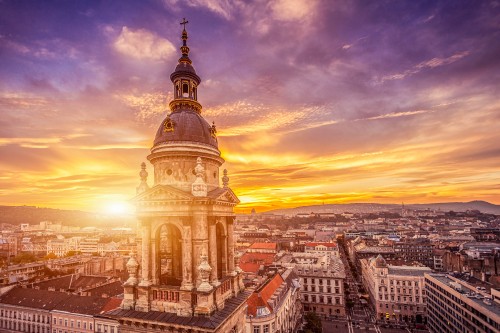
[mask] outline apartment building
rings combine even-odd
[[[300,283],[302,286],[301,295],[304,311],[312,311],[322,316],[345,316],[345,300],[344,281],[346,277],[344,265],[339,258],[325,255],[316,259],[315,263],[309,264],[296,264],[296,271],[300,278]]]
[[[377,319],[386,321],[401,322],[424,323],[426,314],[424,286],[424,273],[431,273],[431,269],[427,267],[411,266],[400,266],[388,265],[384,258],[380,255],[367,259],[360,260],[363,283],[370,297],[371,302],[376,312]]]
[[[299,279],[293,269],[287,269],[285,272],[276,274],[272,277],[256,290],[253,293],[247,300],[246,332],[255,333],[266,333],[277,332],[281,333],[290,332],[297,332],[301,318],[300,287]]]
[[[478,288],[466,282],[449,275],[443,274],[425,274],[425,288],[427,296],[428,318],[428,328],[431,333],[485,333],[500,332],[500,291],[493,289],[489,293],[481,287]]]
[[[321,254],[319,255],[326,254],[330,256],[334,256],[339,257],[339,251],[337,243],[333,242],[310,242],[305,244],[305,252],[308,253]]]

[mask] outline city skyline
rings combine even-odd
[[[3,1],[0,5],[0,104],[3,110],[0,122],[0,204],[26,204],[46,207],[119,212],[124,202],[133,197],[140,180],[138,174],[161,120],[165,117],[173,90],[169,77],[180,55],[180,20],[187,17],[191,60],[202,80],[199,90],[203,118],[216,123],[219,143],[232,186],[241,201],[237,211],[265,210],[313,204],[358,202],[405,203],[482,200],[500,204],[500,119],[498,92],[499,58],[499,4],[493,1],[473,2],[386,3],[299,1],[244,2],[167,0],[142,2],[91,2],[79,3]],[[152,166],[148,163],[149,182],[152,186]]]

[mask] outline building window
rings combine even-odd
[[[253,333],[260,333],[260,326],[253,326]]]
[[[267,324],[263,326],[263,333],[269,333],[269,324]]]

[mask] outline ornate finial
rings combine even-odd
[[[139,174],[141,181],[139,185],[136,189],[136,193],[139,194],[144,192],[149,189],[149,187],[147,183],[148,172],[146,170],[146,165],[143,161],[141,164],[141,170]]]
[[[213,287],[209,283],[209,279],[210,273],[212,269],[208,262],[208,257],[204,248],[202,250],[200,258],[200,266],[199,264],[198,269],[201,279],[201,283],[196,290],[200,291],[205,292],[211,291]]]
[[[207,191],[207,186],[203,178],[203,177],[205,170],[202,164],[202,160],[199,156],[197,159],[197,164],[194,169],[196,175],[196,179],[192,185],[192,192],[193,196],[198,197],[206,197],[207,195],[208,189]]]
[[[188,48],[187,43],[188,35],[186,29],[186,24],[190,22],[183,18],[183,21],[179,24],[183,25],[183,29],[181,38],[183,42],[182,46],[180,48],[182,55],[182,56],[179,60],[180,63],[187,63],[191,64],[192,62],[189,58],[189,46]]]
[[[223,185],[224,188],[228,188],[229,178],[227,175],[227,169],[224,169],[223,171],[223,175],[222,179]]]
[[[126,266],[128,274],[129,272],[129,277],[127,281],[124,283],[127,285],[136,285],[138,281],[137,276],[138,269],[139,265],[135,257],[136,255],[134,251],[133,251],[131,252],[130,253],[130,258],[127,263]]]
[[[209,127],[209,131],[210,131],[212,137],[216,139],[217,139],[217,135],[216,137],[217,132],[215,124],[215,122],[213,122],[212,126]]]
[[[238,274],[244,271],[239,267],[239,265],[242,255],[240,252],[235,252],[234,258],[235,262],[235,270]]]
[[[202,164],[202,161],[200,157],[198,157],[197,160],[197,164],[195,168],[195,172],[197,177],[201,177],[203,176],[204,168]]]

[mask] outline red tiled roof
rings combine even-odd
[[[244,255],[240,258],[240,263],[258,262],[264,264],[268,265],[272,264],[275,259],[276,254],[272,253],[253,253],[249,252],[249,253],[242,254]]]
[[[280,274],[276,274],[273,278],[264,285],[261,289],[254,292],[247,301],[248,308],[247,309],[247,314],[250,315],[255,316],[257,312],[257,308],[264,306],[268,308],[271,313],[273,310],[267,302],[281,285],[284,281]]]
[[[121,298],[115,297],[111,297],[101,310],[103,312],[114,310],[120,307],[121,303],[123,299]]]
[[[258,270],[259,272],[260,264],[256,263],[240,263],[239,267],[245,272],[249,273],[253,273],[257,274]]]
[[[337,245],[336,243],[320,242],[308,242],[310,243],[306,243],[305,246],[310,247],[315,247],[319,245],[322,245],[326,247],[337,247]]]
[[[277,246],[277,244],[275,243],[253,243],[250,247],[250,249],[271,249],[275,250]]]

